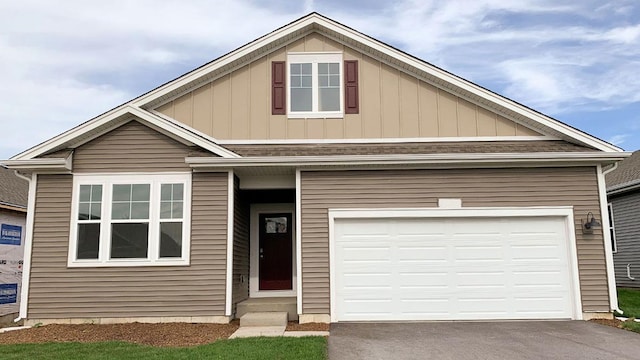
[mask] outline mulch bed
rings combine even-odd
[[[289,331],[329,331],[330,325],[325,323],[312,323],[300,324],[294,321],[289,321],[286,330]]]
[[[179,347],[203,345],[222,339],[226,339],[238,329],[239,321],[235,320],[228,324],[207,324],[173,323],[148,324],[144,323],[109,324],[102,325],[94,324],[81,324],[77,325],[59,324],[54,324],[0,333],[0,344],[40,343],[55,342],[79,342],[83,343],[111,341],[122,341],[145,345],[167,347]],[[329,331],[329,324],[316,323],[300,324],[296,322],[288,322],[287,331]]]
[[[604,325],[620,328],[622,328],[622,321],[615,318],[613,319],[593,319],[588,321],[590,321]]]

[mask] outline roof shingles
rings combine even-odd
[[[23,208],[27,208],[27,203],[29,186],[28,182],[16,176],[13,171],[0,166],[0,206],[4,205],[9,206]]]
[[[631,185],[640,182],[640,150],[633,153],[630,157],[619,163],[616,169],[606,175],[606,184],[608,189],[624,187],[627,184]]]

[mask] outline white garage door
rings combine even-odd
[[[565,220],[561,217],[507,217],[503,218],[341,219],[335,219],[333,260],[335,289],[333,307],[335,321],[385,320],[446,320],[574,318],[570,265]]]

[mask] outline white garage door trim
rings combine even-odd
[[[408,218],[488,218],[511,217],[547,217],[551,216],[564,218],[567,234],[567,248],[569,256],[571,289],[573,304],[573,320],[583,320],[578,267],[573,207],[509,207],[491,208],[484,207],[449,209],[435,208],[409,209],[405,208],[369,209],[329,209],[328,213],[329,227],[330,275],[330,296],[331,322],[338,322],[337,303],[336,287],[337,281],[335,267],[336,252],[335,240],[335,219],[360,219],[383,218],[397,219]]]

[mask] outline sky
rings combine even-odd
[[[6,159],[100,114],[313,11],[320,13],[466,79],[630,151],[640,149],[640,3],[636,0],[600,1],[494,0],[400,0],[396,1],[364,0],[349,1],[339,0],[316,1],[256,0],[215,1],[205,0],[121,0],[99,1],[0,0],[0,159]]]

